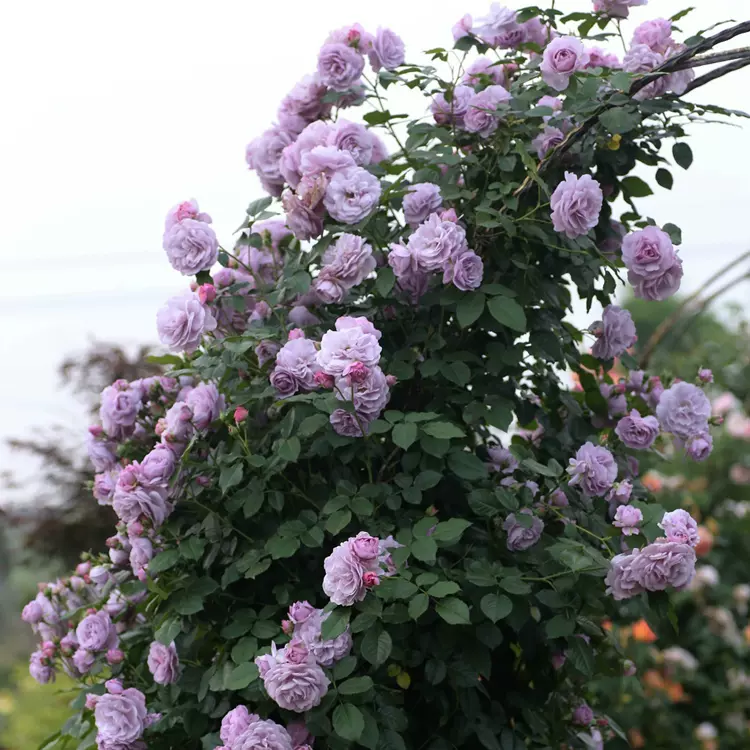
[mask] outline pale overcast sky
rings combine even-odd
[[[50,422],[84,426],[79,407],[58,391],[56,366],[66,354],[81,349],[91,337],[130,344],[155,341],[155,312],[165,299],[183,289],[185,280],[170,268],[160,247],[164,213],[174,203],[194,196],[213,217],[220,240],[228,243],[249,201],[260,196],[260,187],[244,163],[244,145],[272,122],[279,100],[302,76],[314,70],[319,47],[330,30],[356,20],[373,31],[380,25],[391,27],[405,39],[408,60],[419,60],[422,49],[452,44],[450,28],[464,12],[484,16],[490,2],[469,0],[464,4],[442,0],[380,0],[375,3],[236,0],[213,2],[133,0],[126,4],[86,0],[5,3],[0,38],[4,115],[0,121],[0,203],[4,215],[0,260],[3,281],[0,308],[5,345],[1,379],[5,396],[0,438],[19,436]],[[684,290],[694,288],[714,270],[750,245],[748,222],[749,125],[743,129],[714,125],[694,126],[691,142],[697,161],[687,173],[675,167],[676,187],[641,201],[642,210],[661,223],[672,222],[683,228]],[[750,111],[750,68],[698,90],[694,99]],[[699,8],[681,22],[689,33],[725,19],[743,20],[749,16],[746,0],[692,0]],[[686,0],[651,0],[649,6],[635,8],[624,32],[629,40],[634,25],[657,15],[667,17],[689,4]],[[588,9],[590,0],[561,0],[556,5],[567,11]],[[0,448],[0,470],[14,464],[5,447]],[[747,285],[733,296],[742,302],[747,296]]]

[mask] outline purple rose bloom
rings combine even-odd
[[[129,556],[129,562],[134,575],[141,580],[145,580],[146,574],[146,569],[154,554],[153,545],[149,538],[142,536],[130,536],[131,549]]]
[[[595,46],[587,49],[589,56],[589,61],[586,67],[587,69],[591,68],[600,67],[613,69],[617,69],[621,67],[621,64],[617,56],[599,47]]]
[[[175,224],[165,232],[163,239],[163,247],[173,268],[186,276],[193,275],[201,271],[210,269],[218,259],[218,240],[212,227],[205,222],[187,218]]]
[[[464,228],[454,222],[442,220],[438,213],[433,213],[409,238],[408,247],[418,271],[427,272],[442,270],[451,257],[467,250],[466,236]]]
[[[258,362],[261,367],[268,361],[274,360],[280,348],[279,344],[277,342],[270,340],[262,340],[255,348],[255,353],[258,359]]]
[[[95,475],[94,479],[93,494],[95,498],[100,505],[111,505],[119,474],[119,470],[115,469],[104,473]]]
[[[403,208],[406,221],[413,228],[417,227],[442,206],[442,199],[439,186],[432,183],[417,183],[410,186],[403,200]]]
[[[296,625],[301,625],[312,618],[319,611],[307,601],[299,601],[294,603],[289,607],[288,614],[289,619]]]
[[[550,205],[552,210],[551,217],[555,231],[564,233],[569,239],[584,235],[598,223],[603,200],[603,196],[600,184],[589,175],[584,175],[579,178],[567,171],[564,180],[557,187],[551,197]]]
[[[631,272],[628,273],[628,281],[632,284],[635,297],[653,301],[662,301],[672,296],[679,290],[683,274],[682,261],[677,257],[675,263],[661,276],[655,279],[645,279]]]
[[[677,256],[669,235],[657,227],[649,226],[644,229],[632,232],[625,237],[622,244],[622,259],[629,272],[645,280],[653,280],[659,278],[674,265]]]
[[[25,605],[22,611],[21,618],[23,621],[29,624],[38,624],[42,619],[43,614],[42,607],[36,599]]]
[[[277,397],[281,399],[288,398],[296,394],[299,389],[299,382],[292,372],[286,368],[277,365],[272,371],[269,377],[270,384],[276,391]]]
[[[565,139],[565,134],[558,128],[547,125],[539,135],[532,141],[532,145],[536,151],[540,159],[545,157],[548,152],[560,144]]]
[[[279,122],[285,130],[291,133],[300,133],[306,125],[329,115],[331,106],[323,100],[328,89],[320,82],[319,76],[317,74],[304,76],[282,100],[277,113]]]
[[[173,452],[166,446],[162,444],[157,444],[144,458],[139,467],[138,474],[139,482],[144,485],[150,487],[167,485],[173,474],[176,466],[176,460]]]
[[[179,661],[174,641],[168,647],[157,641],[153,641],[150,646],[147,661],[147,666],[153,677],[155,683],[165,685],[173,683],[177,680],[179,671]]]
[[[503,528],[507,534],[507,547],[511,552],[527,550],[538,542],[544,528],[544,523],[540,518],[534,517],[530,527],[526,527],[519,523],[515,514],[511,513],[507,517],[503,524]],[[527,509],[523,509],[521,513],[530,515],[531,511]]]
[[[295,379],[297,387],[307,390],[312,390],[316,387],[315,380],[315,374],[319,368],[317,361],[318,352],[313,341],[305,338],[297,338],[286,342],[276,355],[276,368],[287,372]]]
[[[588,726],[594,721],[594,714],[592,709],[585,703],[583,703],[574,710],[572,719],[575,724],[582,726]]]
[[[107,387],[102,391],[99,415],[104,429],[108,436],[116,440],[120,440],[131,435],[134,429],[137,416],[142,406],[140,390],[132,388],[125,380],[118,380],[112,385]]]
[[[505,66],[498,62],[494,62],[485,56],[480,56],[473,61],[466,69],[462,81],[465,84],[473,86],[481,83],[484,76],[490,79],[492,83],[496,84],[505,85],[507,81]]]
[[[366,569],[363,563],[353,552],[348,540],[336,546],[324,562],[325,574],[322,585],[324,593],[336,604],[343,606],[350,606],[356,602],[364,599],[366,590],[363,578]]]
[[[614,457],[606,448],[587,442],[578,450],[575,459],[570,459],[567,471],[571,476],[570,486],[578,485],[587,496],[602,496],[609,490],[617,477],[617,467]]]
[[[642,23],[635,29],[632,40],[632,45],[641,44],[645,45],[655,52],[665,54],[673,44],[673,40],[671,36],[672,30],[672,24],[670,20],[660,18],[656,18]]]
[[[82,675],[87,674],[93,666],[96,660],[95,654],[80,647],[72,656],[72,662],[76,670]]]
[[[671,433],[684,440],[708,431],[708,420],[711,415],[711,407],[709,399],[701,389],[694,385],[686,382],[680,382],[673,385],[662,394],[656,409],[656,414],[663,430]]]
[[[713,446],[713,439],[709,432],[703,432],[689,438],[686,444],[686,453],[689,458],[698,462],[703,461],[711,454]]]
[[[646,450],[653,444],[659,433],[659,422],[655,417],[651,416],[641,417],[639,412],[633,408],[629,415],[620,419],[614,431],[626,447],[637,450]]]
[[[500,116],[497,110],[498,105],[509,102],[511,98],[510,93],[501,85],[492,85],[473,95],[469,101],[467,110],[464,119],[464,128],[469,132],[476,133],[486,139],[497,129]]]
[[[665,513],[661,521],[658,525],[664,532],[668,541],[682,544],[686,544],[693,547],[697,546],[700,540],[697,523],[693,517],[686,511],[682,509],[677,510]]]
[[[351,88],[359,79],[364,69],[364,58],[357,50],[342,43],[333,43],[322,46],[318,58],[317,70],[321,83],[336,91],[345,91]]]
[[[287,731],[280,725],[270,720],[258,720],[250,723],[247,729],[238,736],[231,745],[231,750],[294,750],[291,739]]]
[[[165,231],[170,229],[171,227],[185,219],[191,219],[204,222],[209,224],[212,223],[211,216],[204,212],[200,212],[198,204],[194,198],[177,204],[170,209],[165,218]]]
[[[490,460],[487,462],[487,466],[490,471],[501,472],[504,474],[511,474],[520,466],[518,461],[509,449],[504,448],[499,445],[494,445],[488,448],[488,456]]]
[[[611,17],[618,18],[628,18],[630,7],[647,5],[648,0],[594,0],[593,7],[596,12],[601,12]]]
[[[518,27],[517,16],[516,12],[495,2],[491,6],[490,11],[486,17],[478,19],[472,28],[472,32],[478,36],[490,46],[500,46],[500,37],[503,37]]]
[[[648,73],[661,65],[665,60],[664,56],[654,51],[644,44],[633,44],[627,52],[623,60],[623,70],[632,73]],[[669,89],[669,76],[662,76],[640,89],[634,96],[635,99],[641,101],[654,98],[663,95]]]
[[[221,740],[229,747],[233,747],[240,736],[254,723],[260,721],[259,716],[249,712],[246,706],[240,705],[228,712],[223,718],[221,723],[220,736]]]
[[[335,409],[330,416],[329,421],[336,433],[342,436],[360,438],[368,433],[368,424],[361,419],[358,420],[354,414],[344,409]]]
[[[195,293],[187,291],[182,294],[172,298],[157,312],[157,330],[161,342],[174,351],[194,352],[200,345],[203,335],[216,329],[216,322],[210,311],[202,304]]]
[[[323,257],[324,266],[318,278],[323,277],[323,281],[334,280],[345,290],[350,289],[362,282],[367,276],[375,270],[376,263],[372,253],[372,247],[360,237],[353,234],[343,233],[333,246],[329,247]]]
[[[382,350],[375,335],[365,332],[358,326],[341,330],[329,331],[324,334],[320,343],[320,349],[317,353],[317,363],[324,372],[335,377],[343,375],[347,365],[358,361],[368,367],[373,367],[379,363]],[[306,341],[302,339],[297,341]]]
[[[323,697],[327,692],[330,683],[319,664],[314,661],[304,645],[300,644],[295,648],[300,655],[289,659],[279,659],[266,673],[263,677],[264,686],[270,698],[276,702],[283,709],[302,713],[320,704]]]
[[[129,688],[118,694],[105,694],[99,697],[94,712],[96,726],[98,731],[97,740],[100,744],[105,743],[120,743],[125,746],[135,742],[142,736],[147,713],[144,694],[134,688]]]
[[[443,283],[448,283],[452,282],[455,287],[463,291],[470,291],[478,288],[482,285],[484,265],[482,260],[474,251],[467,249],[454,255],[444,269]]]
[[[357,383],[351,383],[346,375],[336,378],[336,397],[340,400],[351,401],[361,421],[368,423],[376,419],[386,405],[389,399],[389,390],[385,376],[379,366],[373,366],[369,371],[364,381]]]
[[[562,91],[568,88],[570,77],[576,72],[584,69],[589,61],[589,54],[580,40],[574,37],[560,37],[551,41],[544,51],[542,62],[540,68],[543,80],[557,91]]]
[[[644,588],[634,575],[631,566],[639,550],[633,550],[616,556],[611,560],[609,570],[605,579],[606,593],[613,596],[614,600],[621,600],[633,597],[643,592]]]
[[[393,30],[378,28],[377,32],[374,38],[371,49],[368,53],[369,60],[373,70],[376,72],[382,67],[388,70],[392,70],[403,64],[405,59],[405,49],[403,41]]]
[[[337,221],[347,224],[357,224],[369,215],[378,204],[381,193],[381,186],[378,179],[361,167],[350,167],[334,174],[326,190],[323,202],[330,215]]]
[[[464,117],[468,108],[469,102],[474,95],[474,91],[471,87],[463,85],[456,85],[449,100],[444,93],[439,93],[434,96],[431,103],[431,110],[436,123],[440,125],[447,125],[454,124],[458,127],[463,127],[464,121]]]
[[[47,684],[55,680],[55,669],[50,665],[49,661],[41,651],[36,651],[31,654],[29,666],[29,672],[33,679],[42,684]]]
[[[335,663],[349,654],[352,647],[352,637],[348,626],[345,631],[334,639],[326,640],[321,640],[321,631],[322,623],[328,618],[329,614],[311,607],[313,613],[297,625],[295,622],[294,636],[299,638],[313,657],[321,666],[330,667]]]
[[[314,177],[323,173],[328,179],[337,172],[357,166],[350,152],[336,147],[323,145],[324,146],[316,146],[309,151],[305,152],[300,161],[300,170],[303,177]]]
[[[187,403],[178,401],[167,411],[164,419],[165,429],[162,435],[162,441],[168,444],[173,443],[179,443],[184,444],[191,438],[194,432],[192,410]]]
[[[643,520],[643,515],[641,511],[633,506],[627,505],[619,505],[616,510],[612,524],[614,526],[621,529],[623,534],[627,536],[638,534],[640,532],[639,525]]]
[[[96,437],[90,433],[87,433],[86,440],[87,453],[96,472],[104,472],[112,469],[116,465],[117,459],[115,452],[116,444],[111,441]]]
[[[630,564],[631,574],[646,591],[661,591],[669,587],[679,591],[686,589],[695,574],[696,553],[690,545],[662,540],[646,546],[635,555]]]
[[[284,178],[281,171],[281,160],[284,149],[295,141],[294,134],[278,126],[274,125],[249,144],[246,149],[246,161],[250,169],[256,172],[264,189],[270,194],[277,197],[281,194],[284,184]]]
[[[304,200],[290,190],[284,190],[281,200],[286,217],[286,222],[297,239],[305,241],[320,236],[323,230],[323,214],[319,206],[311,206]]]
[[[155,527],[160,526],[172,511],[171,505],[166,498],[166,491],[162,488],[149,488],[141,486],[137,486],[130,488],[124,488],[118,484],[114,494],[113,507],[119,519],[127,524],[140,520],[142,515],[152,521]]]
[[[206,429],[211,423],[218,419],[224,406],[224,400],[223,395],[219,394],[217,386],[213,383],[200,383],[194,388],[187,397],[186,402],[191,408],[193,416],[193,422],[196,428],[200,430]]]
[[[343,119],[339,119],[329,134],[327,141],[328,146],[334,147],[347,153],[352,157],[355,165],[363,167],[373,163],[375,146],[377,137],[363,125]]]
[[[608,360],[619,356],[634,344],[637,340],[636,331],[630,312],[614,305],[609,305],[604,308],[602,322],[593,324],[598,338],[592,348],[592,355],[602,360]]]
[[[81,648],[94,652],[117,647],[117,637],[114,626],[108,613],[104,611],[100,611],[95,614],[90,614],[83,618],[76,629],[76,635]]]

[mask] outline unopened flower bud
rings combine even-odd
[[[283,632],[288,635],[292,634],[294,627],[293,623],[290,620],[286,619],[281,622]]]
[[[391,388],[394,387],[398,382],[398,380],[396,376],[391,375],[387,375],[386,378],[386,383],[390,389]]]
[[[86,709],[90,710],[94,710],[99,698],[100,697],[92,693],[87,693],[85,701],[85,705]]]
[[[234,412],[234,419],[235,423],[239,424],[243,422],[247,419],[249,411],[245,407],[241,406],[237,406]]]
[[[204,475],[200,475],[196,477],[196,483],[201,486],[206,487],[210,486],[211,482],[210,478]]]
[[[217,294],[216,289],[213,284],[206,283],[202,285],[198,288],[198,296],[201,303],[204,304],[211,302],[215,300]]]
[[[445,210],[441,212],[440,217],[442,221],[448,221],[454,223],[458,223],[458,216],[455,209],[451,208]]]
[[[711,369],[705,368],[700,368],[698,374],[699,380],[704,383],[713,383],[714,377]]]
[[[118,649],[109,649],[106,654],[107,662],[111,665],[119,664],[124,660],[125,656],[122,650]]]
[[[371,571],[364,572],[363,579],[362,579],[364,584],[367,588],[371,588],[380,584],[380,580],[377,574]]]
[[[101,436],[103,433],[103,428],[99,425],[92,425],[87,429],[92,436],[97,437]]]
[[[317,385],[323,388],[328,389],[333,388],[335,382],[333,377],[321,371],[317,371],[314,376],[314,380]]]
[[[632,676],[636,674],[637,670],[635,663],[632,660],[628,659],[623,662],[623,672],[624,676],[628,677]]]
[[[359,384],[364,382],[370,373],[370,369],[361,362],[357,361],[347,365],[344,369],[344,375],[349,378],[349,381],[354,384]]]
[[[302,329],[298,328],[294,328],[289,331],[288,336],[288,341],[305,338],[305,333]]]

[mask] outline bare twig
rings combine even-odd
[[[701,76],[692,81],[686,90],[686,94],[697,88],[713,81],[723,76],[747,66],[750,65],[750,59],[743,59],[728,64]]]
[[[698,56],[687,62],[677,66],[674,70],[680,70],[687,69],[724,62],[737,59],[744,59],[750,56],[750,46],[722,52],[714,53]]]

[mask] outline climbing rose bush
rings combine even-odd
[[[677,226],[656,227],[635,209],[644,183],[630,174],[637,160],[653,167],[667,162],[659,147],[674,138],[677,162],[687,163],[684,124],[707,111],[666,93],[688,88],[690,71],[638,81],[680,47],[666,21],[639,33],[627,66],[586,38],[645,2],[613,2],[564,18],[557,9],[514,12],[495,3],[477,23],[465,16],[453,29],[456,50],[432,49],[430,65],[415,65],[400,35],[388,28],[341,27],[322,40],[316,68],[281,99],[277,121],[248,145],[245,158],[270,196],[251,202],[233,245],[221,243],[197,200],[179,202],[166,216],[163,243],[167,263],[194,280],[155,315],[168,375],[129,383],[120,380],[102,392],[101,421],[88,432],[95,498],[118,517],[107,556],[85,555],[74,575],[44,585],[22,614],[41,639],[29,669],[43,683],[63,669],[83,687],[63,734],[98,750],[189,747],[230,750],[334,748],[595,747],[623,732],[588,688],[592,677],[630,669],[600,624],[628,599],[668,620],[664,590],[684,590],[695,576],[695,523],[650,504],[633,451],[677,449],[696,461],[710,454],[712,418],[703,377],[673,383],[639,371],[628,351],[638,335],[629,314],[610,302],[624,272],[637,295],[660,300],[677,291],[682,273]],[[604,306],[603,318],[581,332],[566,320],[574,293]],[[386,97],[394,85],[421,95],[412,118],[390,113]],[[340,117],[340,110],[361,105],[363,124]],[[615,356],[628,376],[610,375]],[[629,210],[613,218],[620,197]]]

